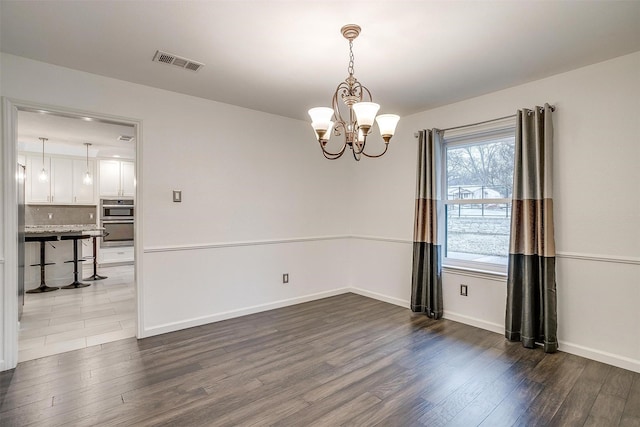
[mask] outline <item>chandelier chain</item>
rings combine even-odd
[[[350,56],[350,58],[348,68],[348,72],[350,76],[353,76],[354,72],[354,61],[353,46],[353,42],[351,39],[349,42]]]

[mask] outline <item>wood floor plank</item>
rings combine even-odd
[[[487,417],[483,419],[479,425],[483,427],[502,427],[513,426],[527,410],[544,389],[544,385],[534,381],[524,378],[507,397],[505,397]]]
[[[512,394],[513,392],[538,364],[544,358],[545,354],[541,351],[532,351],[525,349],[518,343],[508,343],[504,356],[508,360],[513,362],[506,371],[490,384],[452,419],[445,425],[463,427],[480,423],[506,398]]]
[[[520,426],[539,426],[549,424],[584,370],[586,360],[573,355],[560,354],[562,360],[559,364],[555,373],[552,377],[546,379],[544,388],[521,417],[518,420],[515,425]]]
[[[601,388],[601,391],[595,401],[584,424],[585,427],[612,426],[617,426],[621,419],[625,404],[625,399],[611,394],[603,393]]]
[[[634,378],[627,398],[623,414],[623,416],[629,419],[634,418],[640,419],[640,374],[635,373],[637,374],[633,374]]]
[[[619,426],[620,427],[640,427],[640,418],[627,415],[623,415],[620,421]]]
[[[392,425],[389,420],[397,419],[398,415],[405,418],[409,413],[416,422],[422,413],[430,409],[433,405],[419,397],[416,391],[420,389],[423,383],[410,382],[406,389],[400,390],[363,412],[350,414],[350,419],[344,421],[342,425],[346,427],[383,425]]]
[[[611,372],[605,381],[601,391],[607,394],[619,397],[623,399],[627,399],[632,384],[634,380],[634,376],[630,371],[615,367],[611,367]]]
[[[610,366],[594,361],[587,361],[584,369],[582,373],[556,413],[549,424],[551,426],[583,426],[601,389],[603,384],[611,370]]]
[[[267,425],[376,426],[531,426],[535,425],[640,426],[640,375],[564,353],[546,354],[540,349],[526,350],[518,343],[507,342],[502,335],[443,319],[436,321],[409,310],[352,293],[187,329],[142,340],[126,339],[18,364],[14,371],[0,373],[0,426],[262,426]]]
[[[491,348],[481,354],[463,370],[459,370],[451,376],[457,379],[459,386],[455,386],[456,381],[450,382],[449,386],[453,391],[443,399],[432,409],[424,414],[419,421],[427,425],[444,426],[452,420],[467,407],[485,390],[491,387],[493,383],[513,365],[513,361],[503,360],[504,350]],[[432,401],[432,399],[426,399],[424,392],[421,396],[427,400]],[[436,387],[441,390],[447,387]]]

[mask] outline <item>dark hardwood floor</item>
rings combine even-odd
[[[447,320],[434,321],[396,306],[352,294],[347,294],[141,340],[129,339],[21,363],[14,371],[0,373],[0,426],[172,425],[177,426],[269,425],[288,426],[513,426],[640,426],[640,374],[564,353],[545,355],[540,349],[524,350],[519,343],[509,343],[500,335]]]

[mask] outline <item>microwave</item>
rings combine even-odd
[[[112,218],[119,219],[125,218],[129,219],[133,219],[134,215],[134,201],[130,199],[101,199],[101,219],[108,219]]]

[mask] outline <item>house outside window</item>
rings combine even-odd
[[[443,174],[443,200],[445,211],[445,235],[444,266],[501,272],[505,272],[508,259],[511,215],[511,203],[513,178],[515,123],[512,118],[480,129],[465,130],[454,133],[449,131],[445,132],[442,170]]]

